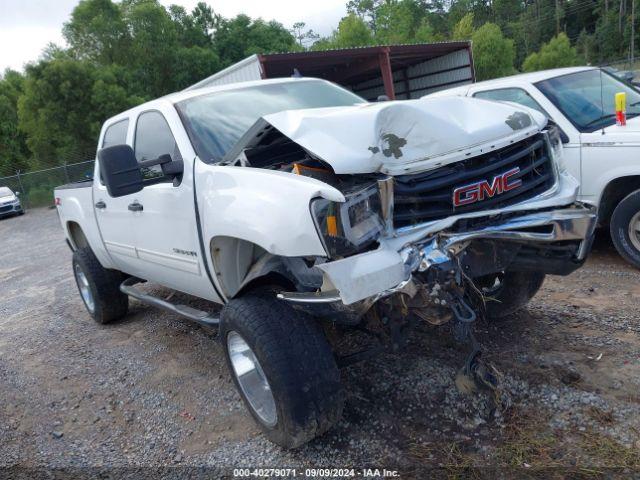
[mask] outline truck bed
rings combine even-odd
[[[84,188],[91,188],[94,180],[88,179],[80,181],[69,183],[64,185],[58,186],[54,188],[54,191],[61,190],[73,189]]]

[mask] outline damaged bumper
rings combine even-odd
[[[379,249],[316,266],[324,273],[325,285],[321,293],[280,293],[280,298],[300,305],[313,306],[313,310],[332,310],[336,313],[353,312],[366,308],[381,298],[410,288],[415,274],[426,271],[439,264],[443,265],[455,258],[463,266],[465,273],[473,277],[491,272],[485,270],[508,269],[566,275],[578,268],[584,261],[590,249],[596,222],[596,208],[580,203],[576,203],[566,208],[529,213],[521,212],[487,226],[455,232],[455,224],[449,229],[412,240],[397,250],[398,237],[390,241],[381,240]],[[483,264],[477,259],[489,259]]]

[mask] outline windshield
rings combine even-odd
[[[322,81],[293,81],[285,83],[267,84],[211,93],[185,100],[175,105],[182,117],[197,154],[205,162],[219,161],[224,155],[259,118],[265,115],[287,110],[352,105],[365,102],[362,98],[333,84]]]
[[[607,72],[595,69],[557,77],[536,83],[536,87],[582,132],[590,132],[615,124],[615,94],[619,92],[626,92],[627,102],[627,118],[640,115],[640,92]]]
[[[0,198],[3,197],[13,196],[13,192],[7,187],[0,187]]]

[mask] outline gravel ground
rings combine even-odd
[[[123,321],[105,327],[93,323],[85,312],[72,277],[70,257],[54,210],[31,210],[24,216],[0,221],[0,433],[0,466],[45,467],[49,468],[186,466],[229,467],[373,467],[399,470],[402,478],[419,477],[422,468],[434,468],[448,476],[486,467],[516,468],[520,472],[563,472],[567,467],[581,472],[606,472],[615,467],[621,475],[640,471],[640,272],[625,264],[602,236],[586,266],[568,278],[548,277],[540,293],[525,310],[499,324],[478,324],[479,337],[490,359],[502,374],[513,404],[505,413],[493,413],[488,394],[463,395],[455,389],[454,377],[464,358],[464,351],[453,342],[447,328],[427,326],[414,334],[407,350],[342,370],[348,397],[344,418],[330,433],[297,450],[285,451],[267,441],[251,420],[230,380],[214,330],[198,327],[133,301],[130,315]]]

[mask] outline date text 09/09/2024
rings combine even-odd
[[[233,469],[233,478],[263,477],[274,478],[272,477],[293,478],[324,478],[328,477],[337,478],[353,478],[357,477],[366,478],[399,478],[400,476],[397,470],[392,470],[373,468],[354,469],[352,468],[307,468],[303,470],[292,468],[256,468],[248,469]]]

